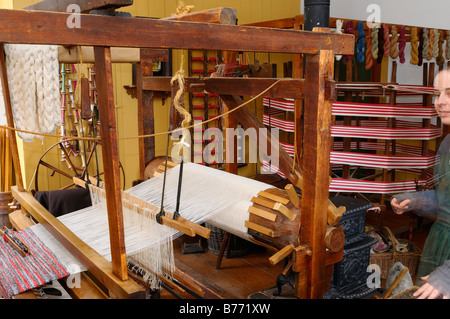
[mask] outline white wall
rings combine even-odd
[[[330,0],[330,16],[338,18],[359,20],[366,21],[374,11],[368,9],[370,5],[378,5],[379,9],[381,23],[391,23],[422,27],[443,29],[450,30],[450,0],[347,0]],[[398,66],[397,79],[400,84],[422,84],[422,68],[409,63],[410,55],[410,45],[408,42],[405,51],[406,62],[402,65],[397,58]],[[304,8],[302,4],[302,14]]]

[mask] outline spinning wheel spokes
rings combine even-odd
[[[53,177],[56,173],[66,178],[67,178],[67,184],[58,189],[67,189],[75,186],[75,183],[73,181],[73,177],[77,177],[83,179],[85,179],[90,164],[92,159],[95,152],[96,147],[99,142],[95,140],[85,161],[84,167],[79,167],[74,164],[69,155],[64,145],[67,141],[73,141],[76,139],[66,139],[66,140],[58,142],[49,147],[43,154],[40,158],[35,171],[34,191],[39,191],[39,186],[41,186],[39,180],[39,172],[41,166],[46,167],[50,172],[50,176]],[[69,171],[59,168],[45,160],[44,161],[44,157],[54,149],[55,147],[59,147],[63,153],[63,161],[65,161],[69,169]],[[123,184],[122,189],[125,189],[125,176],[123,166],[119,161],[119,165],[121,172],[121,179]],[[104,173],[99,171],[98,174],[88,174],[93,177],[98,178]]]

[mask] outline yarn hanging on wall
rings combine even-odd
[[[414,28],[411,28],[411,56],[410,63],[414,65],[418,65],[419,59],[418,55],[419,53],[418,44],[419,42],[418,31],[416,27],[412,27]]]
[[[365,58],[365,43],[364,22],[360,21],[357,25],[357,34],[358,34],[356,50],[356,58],[357,62],[362,63],[364,62]]]

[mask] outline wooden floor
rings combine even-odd
[[[175,244],[176,265],[178,269],[200,282],[223,298],[240,299],[246,299],[253,294],[276,287],[276,280],[278,276],[283,270],[283,263],[274,266],[270,265],[268,258],[272,255],[263,248],[254,248],[244,255],[239,257],[229,258],[223,258],[220,269],[215,269],[218,256],[208,251],[207,252],[191,254],[183,254],[181,249],[180,238]],[[383,226],[388,226],[398,238],[409,238],[410,214],[396,215],[389,208],[383,213],[381,221]],[[418,247],[422,249],[429,229],[430,224],[425,223],[421,229],[415,228],[412,234],[412,240]],[[375,213],[368,213],[366,217],[366,225],[378,226],[380,221],[379,216]],[[164,289],[161,293],[161,298],[177,298]],[[182,298],[194,298],[192,295],[184,294]]]

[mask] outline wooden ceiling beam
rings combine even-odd
[[[199,49],[265,52],[296,53],[316,54],[321,49],[332,50],[334,54],[353,54],[354,40],[354,35],[338,35],[330,33],[318,33],[314,32],[225,25],[206,23],[170,21],[158,19],[151,19],[90,15],[80,14],[81,28],[68,28],[67,21],[72,18],[71,14],[53,12],[1,9],[0,14],[2,25],[0,32],[0,42],[10,43],[77,45],[120,47],[154,48]]]

